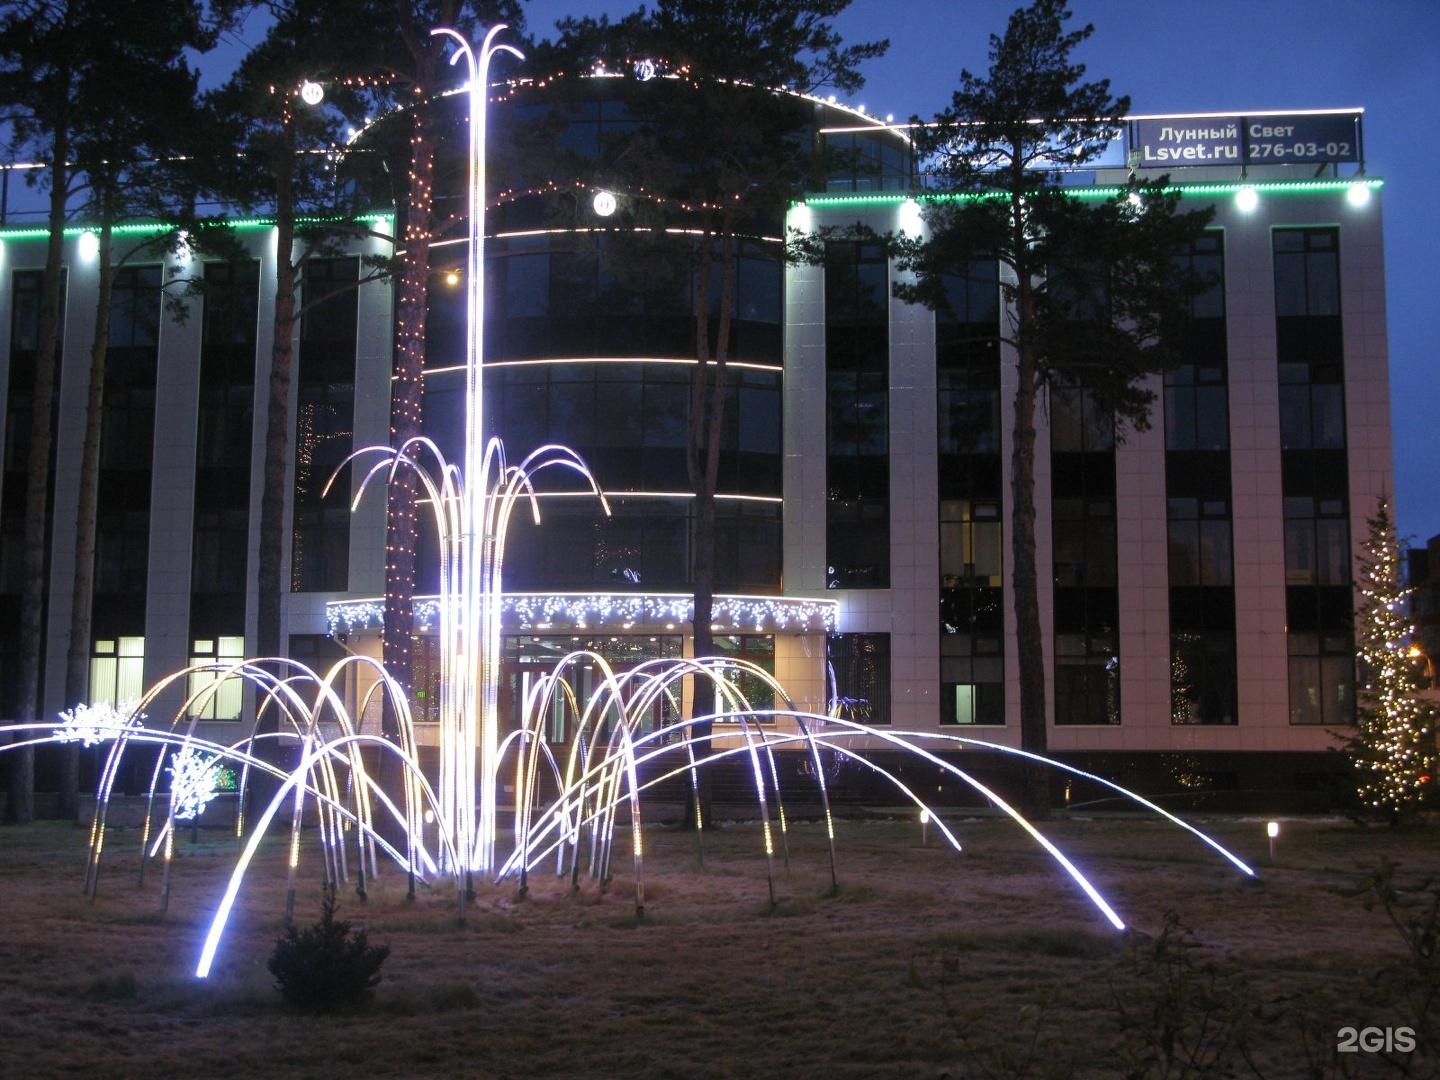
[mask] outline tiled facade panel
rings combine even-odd
[[[1060,750],[1157,751],[1288,751],[1325,749],[1333,741],[1325,727],[1292,724],[1286,605],[1286,571],[1273,237],[1276,230],[1333,226],[1338,236],[1344,363],[1344,436],[1351,546],[1391,475],[1385,310],[1379,200],[1352,206],[1341,191],[1262,190],[1259,208],[1241,212],[1228,194],[1209,196],[1217,210],[1213,226],[1224,239],[1225,400],[1228,408],[1229,532],[1234,612],[1234,705],[1225,722],[1177,723],[1171,632],[1171,572],[1168,556],[1164,383],[1155,377],[1156,404],[1150,430],[1129,433],[1114,454],[1122,709],[1119,725],[1052,726],[1050,746]],[[935,604],[939,588],[934,353],[934,315],[892,301],[890,335],[891,584],[888,589],[836,589],[843,632],[892,635],[892,717],[896,726],[942,731],[937,696],[941,655]],[[815,588],[823,547],[825,495],[816,463],[824,447],[823,418],[814,402],[824,349],[823,284],[816,267],[789,271],[787,342],[787,581]],[[1019,745],[1009,567],[1010,467],[1014,360],[1002,353],[1000,408],[1004,491],[1005,725],[946,730]],[[1036,501],[1042,613],[1053,724],[1055,681],[1053,592],[1045,578],[1054,558],[1049,434],[1042,422],[1037,449]],[[864,223],[880,232],[901,227],[905,210],[899,201],[827,206],[814,199],[791,219],[817,226],[850,224],[862,212]]]

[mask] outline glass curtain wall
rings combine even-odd
[[[1273,238],[1288,631],[1290,720],[1293,724],[1345,725],[1354,720],[1355,680],[1347,451],[1345,433],[1344,362],[1340,303],[1338,228],[1275,229]]]
[[[1227,332],[1225,308],[1223,234],[1213,230],[1177,259],[1183,266],[1212,280],[1211,288],[1197,298],[1181,346],[1182,364],[1165,376],[1164,398],[1169,575],[1171,718],[1174,724],[1234,724],[1238,722],[1229,433]]]
[[[826,243],[825,257],[826,400],[827,418],[827,588],[886,588],[890,586],[888,328],[889,283],[887,257],[879,244],[846,241]]]
[[[941,669],[940,722],[945,725],[1000,725],[1004,723],[1003,592],[1004,520],[1000,439],[999,264],[986,260],[947,280],[947,304],[937,313],[936,342],[940,545],[940,633]]]

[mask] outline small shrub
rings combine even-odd
[[[349,921],[335,919],[337,903],[333,888],[326,887],[320,920],[309,928],[298,930],[292,926],[278,940],[267,966],[287,1003],[300,1011],[319,1013],[360,1008],[369,1002],[380,979],[379,969],[389,954],[389,946],[369,946],[365,929],[352,932]]]
[[[1168,911],[1161,931],[1153,938],[1134,936],[1127,963],[1137,983],[1128,995],[1111,986],[1121,1032],[1118,1057],[1131,1080],[1236,1077],[1242,1061],[1252,1074],[1260,1075],[1251,1055],[1252,1028],[1265,1017],[1246,993],[1236,973],[1215,960],[1202,958],[1203,945],[1174,911]]]

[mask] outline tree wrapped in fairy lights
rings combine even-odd
[[[1361,667],[1355,733],[1349,737],[1347,749],[1356,768],[1357,795],[1365,808],[1385,815],[1392,822],[1417,809],[1428,794],[1436,758],[1436,704],[1422,697],[1424,658],[1411,653],[1412,625],[1407,615],[1410,590],[1403,585],[1401,565],[1404,551],[1396,535],[1388,496],[1381,495],[1363,544],[1356,587],[1361,599],[1357,625],[1357,656]]]

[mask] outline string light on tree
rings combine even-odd
[[[190,746],[185,746],[174,757],[168,771],[171,776],[171,795],[174,819],[191,820],[200,816],[208,804],[217,795],[220,770],[219,756],[203,753]]]
[[[86,748],[114,740],[128,728],[139,727],[145,718],[143,714],[136,715],[137,702],[131,700],[113,706],[105,702],[98,702],[92,705],[80,704],[70,710],[59,713],[61,724],[56,730],[56,740],[62,743],[79,742]]]
[[[1397,539],[1388,496],[1381,495],[1374,516],[1368,519],[1369,531],[1362,548],[1357,589],[1361,600],[1357,626],[1357,655],[1361,670],[1355,734],[1347,740],[1347,749],[1356,768],[1357,795],[1364,806],[1394,821],[1417,809],[1427,795],[1435,763],[1436,707],[1417,693],[1423,686],[1423,661],[1412,656],[1409,644],[1413,629],[1408,617],[1408,590],[1402,582],[1403,545]]]

